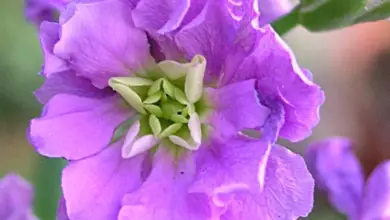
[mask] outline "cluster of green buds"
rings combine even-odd
[[[110,87],[122,96],[123,100],[137,112],[138,117],[128,130],[124,145],[122,149],[122,156],[128,158],[150,149],[164,141],[164,145],[179,146],[191,150],[197,150],[201,144],[202,138],[202,134],[208,127],[201,123],[201,116],[205,115],[209,108],[205,96],[203,80],[206,66],[206,59],[202,56],[196,55],[190,63],[179,63],[175,61],[168,60],[160,62],[152,69],[141,75],[125,77],[114,77],[109,80]]]

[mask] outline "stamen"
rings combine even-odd
[[[145,99],[143,103],[146,104],[152,104],[158,102],[160,99],[161,101],[161,99],[163,92],[161,91],[159,91]]]
[[[163,116],[163,112],[162,110],[159,106],[150,104],[151,105],[144,105],[144,107],[148,112],[157,116],[157,117],[161,117]]]
[[[146,135],[139,138],[132,144],[131,148],[127,149],[127,152],[126,150],[124,155],[122,150],[122,157],[125,158],[130,158],[135,156],[139,154],[147,151],[153,147],[157,144],[158,144],[158,139],[152,135]]]
[[[148,150],[164,139],[177,146],[183,147],[189,150],[195,150],[199,148],[202,140],[202,129],[205,130],[202,126],[199,118],[199,114],[202,110],[201,106],[205,105],[203,95],[203,83],[204,73],[206,66],[206,59],[202,56],[196,55],[190,63],[179,63],[175,61],[166,61],[160,62],[151,74],[150,78],[135,77],[131,76],[127,77],[114,77],[109,80],[109,85],[133,108],[145,116],[140,116],[140,121],[136,121],[131,127],[127,133],[122,150],[122,157],[129,158]],[[146,73],[143,77],[149,77]]]
[[[124,143],[122,147],[122,157],[124,157],[128,155],[131,150],[133,144],[140,130],[140,123],[139,121],[135,121],[131,126],[128,131],[125,138]]]
[[[158,64],[159,67],[170,80],[174,80],[178,79],[187,75],[188,68],[189,68],[191,64],[187,63],[184,64],[176,62],[177,61],[166,60],[168,61],[163,61]]]
[[[202,56],[197,56],[199,55],[195,56],[191,62],[194,65],[188,71],[185,82],[185,94],[187,98],[190,103],[194,103],[198,101],[202,96],[203,92],[203,84],[204,74],[206,66],[206,61],[204,57]]]
[[[201,129],[201,125],[199,117],[197,113],[192,113],[191,115],[190,113],[190,118],[188,123],[188,127],[190,131],[191,136],[194,141],[199,144],[201,143],[202,136]]]
[[[189,103],[184,93],[184,91],[183,93],[180,89],[176,88],[174,90],[174,98],[179,102],[184,105],[190,104]]]
[[[188,123],[188,118],[187,120],[184,116],[176,114],[171,116],[171,120],[178,123]]]
[[[121,83],[123,82],[118,81],[114,78],[112,78],[109,80],[109,84],[111,88],[117,92],[135,109],[142,114],[146,114],[146,111],[144,110],[142,101],[139,95],[130,88],[130,87],[123,84]]]
[[[176,124],[173,124],[169,126],[163,131],[160,133],[159,137],[161,138],[165,138],[171,135],[177,133],[175,132],[179,131],[183,124],[179,123],[174,123]]]
[[[116,77],[112,78],[112,80],[118,83],[128,86],[151,86],[153,83],[153,81],[151,80],[139,77]]]
[[[152,131],[155,136],[159,136],[158,135],[161,131],[162,130],[160,122],[158,118],[154,115],[150,115],[149,120],[149,125]]]
[[[174,93],[175,87],[167,80],[163,80],[163,89],[166,94],[171,97],[174,97]]]
[[[159,79],[154,82],[153,83],[149,89],[148,92],[148,96],[150,96],[159,91],[160,91],[163,80],[161,77],[160,79]]]
[[[185,148],[189,150],[197,150],[199,148],[200,144],[196,144],[196,143],[191,144],[187,141],[186,141],[182,138],[178,136],[174,135],[172,135],[168,137],[171,142],[177,145]]]

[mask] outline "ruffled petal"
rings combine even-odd
[[[36,118],[31,121],[29,129],[30,141],[32,145],[36,147],[37,151],[43,155],[51,157],[63,157],[69,160],[74,160],[86,157],[96,153],[107,147],[110,142],[115,130],[121,123],[130,118],[132,113],[128,107],[123,106],[121,99],[117,96],[113,96],[102,98],[91,98],[68,94],[59,94],[51,98],[46,105],[40,118]]]
[[[33,215],[31,211],[33,196],[33,190],[30,184],[25,180],[19,176],[15,174],[9,174],[1,179],[0,180],[0,219],[5,219],[36,220],[37,218]]]
[[[65,6],[70,0],[26,0],[25,3],[25,14],[28,21],[35,25],[39,27],[40,23],[44,21],[54,21],[55,19],[55,13],[60,10],[62,10]]]
[[[128,75],[132,73],[144,71],[145,68],[153,63],[153,59],[149,53],[149,46],[146,34],[133,26],[131,18],[131,7],[126,2],[119,0],[107,0],[105,1],[96,1],[84,3],[75,3],[74,7],[68,7],[68,12],[64,12],[65,16],[61,31],[61,37],[54,49],[54,54],[67,61],[76,72],[90,79],[94,85],[100,88],[105,88],[108,84],[108,79],[114,76],[123,75]]]
[[[254,193],[246,192],[236,193],[229,206],[227,211],[222,215],[221,220],[252,219],[272,220],[279,219],[289,219],[293,220],[302,217],[306,217],[310,212],[313,206],[314,182],[308,170],[302,157],[293,153],[285,148],[280,146],[273,146],[266,164],[266,171],[264,187],[262,193]]]
[[[162,145],[156,153],[152,171],[150,175],[139,190],[129,194],[124,197],[122,208],[119,215],[119,220],[130,220],[134,219],[153,220],[181,220],[185,219],[198,220],[210,219],[211,212],[208,197],[202,193],[188,193],[188,187],[193,178],[195,170],[194,163],[190,153],[186,152],[180,155],[179,158],[175,158],[174,153]]]
[[[183,20],[189,9],[191,4],[191,0],[140,0],[135,9],[132,13],[134,22],[136,26],[152,32],[157,32],[162,34],[173,31],[178,28]]]
[[[353,154],[351,142],[347,139],[343,138],[333,138],[325,141],[312,144],[308,149],[306,156],[308,166],[316,182],[318,188],[327,192],[331,203],[338,211],[352,217],[356,216],[360,207],[364,183],[364,178],[362,169],[356,156]]]
[[[221,73],[226,55],[234,44],[234,41],[237,36],[237,31],[238,27],[236,22],[230,15],[223,0],[216,0],[214,1],[208,1],[197,16],[182,28],[175,36],[175,41],[178,47],[184,54],[187,60],[191,60],[193,56],[200,54],[207,58],[207,66],[205,78],[206,82],[215,82]]]
[[[136,27],[146,30],[150,38],[151,48],[151,52],[153,56],[157,61],[168,60],[183,60],[184,56],[183,52],[177,47],[174,36],[182,27],[186,25],[199,15],[202,9],[208,0],[162,0],[141,0],[133,12],[133,19]],[[188,55],[190,61],[192,59],[191,55]]]
[[[259,18],[258,25],[261,26],[268,24],[282,16],[286,15],[290,12],[298,5],[299,1],[285,0],[280,0],[276,1],[272,0],[254,0],[256,4],[255,3],[255,7],[257,7],[257,11],[259,12]]]
[[[368,179],[364,189],[362,205],[360,209],[362,212],[361,219],[376,220],[381,220],[390,219],[390,162],[386,161],[379,165],[371,174]]]
[[[68,166],[64,169],[62,179],[62,187],[64,196],[66,203],[67,212],[70,219],[90,220],[91,219],[98,220],[117,219],[120,207],[121,201],[124,195],[138,188],[141,184],[141,180],[142,165],[145,155],[140,155],[131,159],[123,159],[121,156],[121,146],[124,142],[118,142],[101,152],[93,156],[78,161],[70,162]]]
[[[197,170],[195,179],[190,190],[194,192],[203,192],[213,196],[222,193],[227,193],[244,190],[247,190],[259,193],[262,187],[262,183],[260,180],[264,178],[263,173],[260,169],[259,165],[267,161],[267,156],[268,143],[255,139],[240,135],[221,143],[216,141],[212,141],[207,146],[203,146],[197,151],[196,158]]]
[[[112,91],[107,89],[105,90],[100,90],[93,86],[89,80],[83,77],[76,76],[74,72],[69,71],[60,72],[54,73],[46,77],[46,78],[42,86],[34,93],[36,97],[42,104],[46,104],[51,98],[58,94],[62,93],[76,95],[81,97],[96,98],[102,98],[107,97],[113,95]]]
[[[58,42],[59,38],[60,25],[56,23],[50,22],[42,22],[41,26],[40,27],[40,37],[41,47],[43,51],[44,61],[44,65],[42,71],[43,75],[47,76],[51,74],[52,73],[60,72],[64,71],[68,69],[66,62],[53,54],[54,45]]]
[[[66,202],[64,198],[62,197],[61,196],[59,203],[57,211],[56,220],[70,220],[67,213]]]
[[[211,125],[215,130],[216,135],[218,135],[220,139],[227,139],[238,134],[240,132],[245,129],[256,129],[262,127],[269,116],[270,110],[261,104],[258,98],[255,86],[256,80],[248,80],[240,82],[234,83],[215,90],[208,89],[208,98],[214,107],[214,112],[211,116]]]
[[[237,40],[235,47],[228,56],[226,61],[224,78],[219,82],[223,85],[248,79],[257,79],[257,88],[261,101],[272,99],[283,104],[285,116],[284,123],[279,135],[292,141],[299,141],[310,135],[312,128],[319,122],[319,108],[324,100],[324,96],[319,86],[315,84],[307,77],[307,73],[299,67],[293,54],[281,38],[273,31],[271,27],[267,26],[261,29],[256,30],[249,27],[240,33],[241,38]],[[272,102],[268,107],[272,108]]]

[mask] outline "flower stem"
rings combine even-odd
[[[35,214],[42,220],[51,220],[56,219],[56,215],[58,203],[61,193],[61,171],[65,164],[65,161],[61,159],[54,159],[43,157],[39,157],[37,161],[34,180],[35,190]]]

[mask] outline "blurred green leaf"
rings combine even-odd
[[[365,6],[366,0],[303,0],[300,7],[299,12],[300,23],[309,30],[313,31],[317,31],[333,29],[343,27],[352,24],[355,17],[363,10]]]
[[[61,159],[55,159],[43,157],[38,158],[38,163],[35,170],[36,170],[34,181],[35,189],[35,212],[38,217],[42,220],[51,220],[56,219],[56,215],[58,204],[60,198],[61,192],[61,171],[65,165],[65,161]]]
[[[390,17],[390,0],[368,0],[368,2],[366,6],[361,12],[355,19],[354,23],[359,23],[363,22],[380,20],[382,19],[386,19]]]
[[[296,8],[296,10],[274,22],[272,25],[276,32],[280,35],[282,35],[286,33],[296,26],[299,22],[299,12]]]
[[[279,34],[283,34],[287,32],[298,24],[302,25],[309,30],[314,32],[319,31],[331,30],[334,29],[341,28],[359,23],[386,19],[390,17],[390,0],[301,0],[300,5],[292,12],[276,21],[272,24]]]

